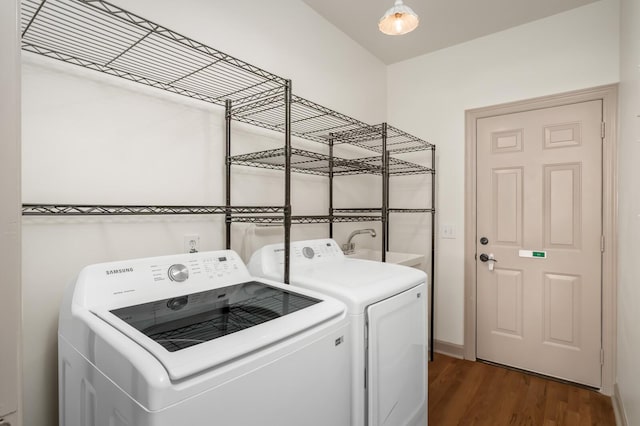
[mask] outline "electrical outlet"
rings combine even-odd
[[[200,249],[200,236],[197,234],[187,234],[189,235],[184,235],[184,251],[188,253],[194,253],[199,251]]]
[[[444,224],[442,225],[441,226],[441,233],[440,231],[441,238],[446,239],[455,239],[456,237],[456,231],[454,225],[448,224]]]

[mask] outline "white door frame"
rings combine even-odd
[[[603,233],[605,240],[602,268],[602,347],[604,351],[601,392],[607,395],[612,395],[615,376],[616,344],[617,286],[616,268],[617,254],[616,230],[617,226],[617,98],[618,85],[614,84],[493,106],[469,110],[465,112],[466,128],[465,157],[465,237],[464,274],[465,278],[464,359],[476,360],[476,249],[477,230],[476,225],[476,138],[477,120],[489,117],[602,99],[603,107],[603,120],[605,124],[605,134],[603,146],[603,192],[602,196],[603,208]]]

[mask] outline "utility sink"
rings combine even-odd
[[[390,251],[386,253],[386,259],[387,263],[391,263],[416,267],[425,259],[425,256],[420,254],[393,252]],[[344,255],[349,258],[378,261],[381,261],[381,251],[369,249],[356,249],[353,254]]]

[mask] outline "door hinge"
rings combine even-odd
[[[600,248],[602,253],[604,253],[605,249],[605,236],[603,235],[601,235]]]
[[[601,365],[604,365],[604,351],[601,347],[600,352],[600,361]]]
[[[605,122],[601,122],[601,138],[604,139],[605,137],[605,129],[606,125]]]

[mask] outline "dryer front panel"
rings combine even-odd
[[[368,410],[368,426],[394,425],[414,425],[425,419],[427,394],[426,305],[427,292],[426,285],[422,284],[388,299],[367,307],[368,337],[367,370],[368,396],[367,400]]]

